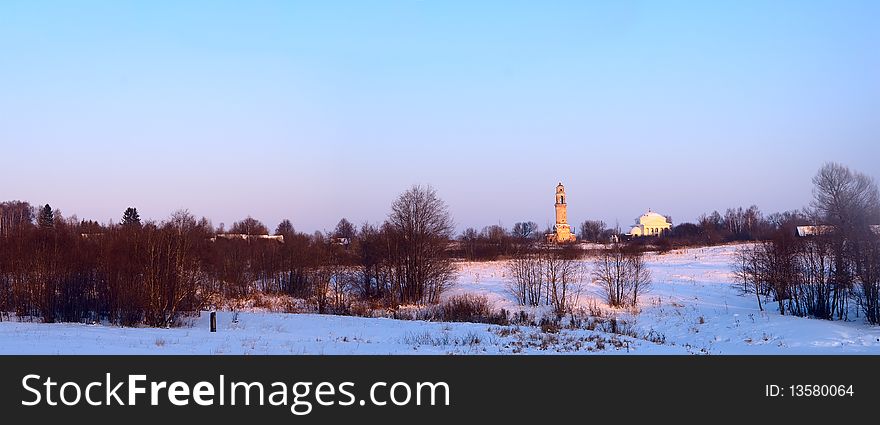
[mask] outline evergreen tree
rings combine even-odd
[[[275,235],[282,235],[286,237],[294,236],[295,230],[292,223],[289,219],[284,219],[277,227],[275,231]]]
[[[137,209],[132,207],[128,207],[124,212],[123,217],[121,223],[122,226],[128,226],[141,227],[141,221]]]
[[[38,224],[40,228],[50,228],[54,227],[54,213],[50,205],[46,203],[40,210],[38,218]]]

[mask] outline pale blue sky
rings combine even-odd
[[[144,217],[162,219],[181,206],[226,224],[250,214],[273,227],[286,216],[302,231],[329,229],[343,216],[355,222],[383,220],[394,197],[413,183],[432,184],[449,205],[459,228],[533,219],[542,226],[551,223],[554,185],[562,180],[568,188],[570,222],[591,218],[627,224],[649,207],[681,221],[692,220],[702,212],[755,203],[768,212],[802,207],[810,198],[810,177],[825,160],[835,160],[880,178],[880,1],[654,1],[441,1],[437,0],[269,2],[171,1],[6,1],[0,4],[0,198],[49,203],[81,218],[118,220],[126,206],[137,206]]]

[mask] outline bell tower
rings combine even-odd
[[[556,194],[555,213],[556,221],[555,219],[557,225],[563,224],[567,224],[567,210],[565,190],[561,182],[556,186]]]
[[[553,228],[553,233],[548,235],[548,241],[558,243],[570,243],[576,241],[576,236],[571,232],[571,228],[567,221],[567,205],[565,189],[561,182],[556,186],[555,201],[555,224]]]

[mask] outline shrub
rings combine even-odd
[[[464,322],[485,323],[501,325],[506,325],[510,323],[509,314],[506,310],[502,309],[496,312],[492,309],[487,297],[483,295],[467,294],[462,294],[451,297],[439,307],[437,320],[451,322]]]
[[[560,332],[560,325],[558,321],[545,318],[542,318],[540,324],[541,331],[544,333],[548,333],[553,334]]]

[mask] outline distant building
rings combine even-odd
[[[836,226],[828,225],[807,225],[803,226],[796,226],[796,232],[799,237],[815,236],[822,235],[827,235],[833,232]],[[871,231],[875,234],[880,235],[880,225],[870,225],[869,227]]]
[[[808,225],[804,226],[797,226],[796,229],[797,235],[801,237],[810,236],[815,236],[823,234],[829,234],[834,230],[834,226],[826,225]]]
[[[567,207],[565,189],[561,182],[557,185],[555,197],[556,201],[555,206],[555,224],[553,228],[553,232],[545,235],[546,239],[548,243],[571,243],[576,241],[576,236],[571,232],[571,227],[567,222]]]
[[[232,240],[238,239],[243,240],[271,240],[284,243],[284,235],[252,235],[237,233],[223,233],[221,234],[217,234],[216,237],[209,239],[213,242],[217,240],[218,238]]]
[[[637,219],[636,223],[626,235],[634,237],[649,236],[659,236],[671,230],[672,226],[671,221],[667,217],[652,211],[649,209],[648,211]]]
[[[335,236],[330,238],[330,243],[334,245],[349,246],[351,242],[351,239],[346,237],[335,237]]]

